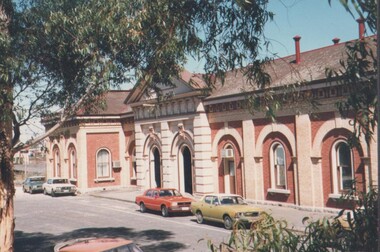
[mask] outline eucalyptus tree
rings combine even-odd
[[[337,104],[341,114],[346,115],[349,113],[354,113],[353,125],[354,129],[352,140],[356,141],[360,135],[364,135],[368,151],[371,147],[370,142],[374,139],[373,143],[377,143],[377,156],[380,156],[380,144],[379,139],[380,131],[379,127],[380,95],[380,74],[379,70],[380,58],[380,51],[378,46],[378,42],[380,38],[379,30],[380,22],[378,18],[380,14],[380,5],[379,1],[373,0],[339,0],[343,7],[353,16],[358,15],[364,19],[369,29],[376,35],[369,38],[360,40],[354,43],[347,44],[347,61],[341,63],[345,72],[335,74],[343,76],[342,83],[346,86],[349,91],[349,95],[348,99]],[[375,216],[374,220],[377,220],[377,228],[376,233],[372,236],[377,238],[377,245],[374,249],[380,252],[380,197],[378,197],[380,174],[380,165],[377,159],[377,167],[372,167],[372,169],[377,169],[377,186],[373,189],[377,191],[377,204],[373,206],[376,210],[372,212]],[[367,229],[366,232],[360,232],[362,236],[372,237],[368,234],[371,229]],[[377,139],[373,138],[377,128]],[[328,0],[329,4],[332,4],[333,0]],[[372,185],[372,180],[369,184]]]
[[[54,116],[57,123],[43,135],[35,138],[34,142],[41,140],[55,130],[79,109],[91,110],[96,106],[102,105],[102,94],[111,88],[132,80],[139,85],[148,85],[155,89],[155,82],[170,85],[171,78],[177,76],[189,55],[204,61],[204,70],[210,81],[226,71],[252,63],[250,66],[256,66],[258,53],[263,38],[262,34],[264,25],[273,15],[267,11],[267,0],[232,0],[228,1],[218,0],[50,0],[1,0],[0,5],[0,83],[1,87],[0,156],[1,167],[0,180],[0,251],[12,251],[14,238],[13,199],[14,193],[12,156],[16,151],[27,146],[20,143],[20,128],[34,118]],[[255,71],[260,71],[260,67],[254,67]]]

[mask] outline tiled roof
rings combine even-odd
[[[186,70],[183,70],[180,75],[181,79],[187,83],[193,88],[196,89],[200,89],[207,88],[207,84],[204,80],[202,74],[192,73]]]
[[[324,81],[326,78],[326,69],[331,69],[338,70],[342,68],[340,61],[346,58],[346,43],[339,43],[333,45],[305,52],[301,52],[301,60],[299,64],[295,64],[295,55],[293,55],[271,61],[265,66],[265,70],[271,77],[271,87],[277,87],[292,84],[299,82]],[[238,70],[226,73],[224,85],[222,85],[220,81],[215,84],[215,87],[206,99],[210,99],[221,98],[226,96],[242,94],[245,90],[254,91],[256,87],[249,84],[242,71]],[[105,101],[107,105],[105,109],[100,109],[96,112],[91,112],[91,116],[108,115],[108,116],[125,114],[132,111],[131,107],[127,104],[127,97],[132,91],[120,90],[122,91],[109,91],[106,95]],[[207,88],[207,85],[201,74],[194,74],[185,70],[181,72],[180,78],[195,90]],[[142,93],[142,90],[137,91]]]
[[[298,83],[301,82],[322,81],[326,79],[326,69],[331,69],[338,70],[342,68],[340,61],[346,58],[346,42],[337,44],[301,53],[299,65],[295,63],[295,55],[280,58],[268,63],[264,71],[268,73],[271,77],[271,87],[275,87]],[[208,98],[213,98],[222,97],[228,95],[234,95],[242,93],[245,90],[255,91],[255,85],[251,86],[243,75],[242,71],[237,70],[235,71],[227,72],[224,85],[220,82],[216,83],[216,87]]]
[[[92,116],[108,115],[106,116],[119,115],[124,114],[132,111],[131,107],[127,104],[123,103],[130,92],[129,90],[113,90],[108,92],[105,95],[105,104],[107,104],[105,108],[103,109],[98,107],[97,111],[93,111],[89,114]],[[79,113],[79,115],[84,115],[84,113]]]

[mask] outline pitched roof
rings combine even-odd
[[[102,108],[98,108],[91,112],[89,115],[93,116],[108,115],[106,116],[115,115],[119,115],[127,113],[132,111],[131,107],[129,105],[124,103],[124,102],[126,98],[130,92],[129,90],[112,90],[105,93],[105,100],[104,100],[106,105],[104,109]],[[81,112],[77,114],[81,116],[86,115],[86,113]]]
[[[295,62],[295,55],[288,56],[283,58],[276,59],[267,63],[264,69],[271,77],[271,87],[276,87],[294,84],[300,82],[325,81],[326,77],[326,70],[329,69],[338,70],[342,68],[340,61],[347,58],[346,49],[346,43],[339,43],[333,45],[324,47],[309,51],[303,52],[300,55],[301,62],[297,64]],[[232,95],[241,94],[244,90],[248,90],[252,91],[257,90],[257,86],[249,84],[246,78],[241,70],[227,72],[225,79],[224,86],[220,81],[216,83],[215,87],[208,99]]]
[[[322,48],[311,51],[301,53],[301,61],[299,64],[295,64],[295,55],[288,56],[283,58],[280,58],[270,62],[269,61],[263,70],[271,76],[271,86],[274,87],[292,84],[299,82],[318,80],[326,78],[325,72],[327,67],[335,69],[339,68],[339,62],[344,55],[345,47],[343,43],[336,45]],[[216,87],[212,92],[209,98],[213,98],[225,96],[227,94],[231,95],[235,94],[239,94],[243,92],[243,90],[255,90],[255,85],[251,86],[244,74],[241,70],[227,72],[224,84],[220,82],[216,83]]]

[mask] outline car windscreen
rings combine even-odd
[[[33,182],[44,182],[45,179],[42,177],[40,178],[30,178],[30,181]]]
[[[163,189],[165,190],[160,190],[159,195],[160,197],[175,196],[182,196],[181,193],[176,190],[172,189]]]
[[[67,179],[55,179],[57,180],[53,180],[53,184],[57,184],[68,183]]]
[[[223,205],[231,205],[242,204],[246,204],[246,203],[242,197],[234,196],[225,196],[220,198],[220,203]]]

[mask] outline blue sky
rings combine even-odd
[[[269,0],[269,4],[268,9],[275,14],[274,20],[268,23],[265,28],[265,35],[271,42],[270,52],[275,53],[281,57],[294,54],[294,42],[293,37],[297,35],[301,36],[300,47],[302,51],[307,51],[333,44],[332,39],[336,37],[342,42],[358,38],[358,25],[355,18],[343,8],[338,0],[332,0],[331,7],[328,3],[328,0]],[[202,72],[202,65],[190,59],[185,68],[193,72]]]
[[[296,35],[301,36],[301,50],[306,51],[330,45],[333,43],[332,39],[336,37],[342,42],[358,38],[358,24],[355,19],[341,5],[338,0],[332,0],[331,7],[328,3],[328,0],[270,0],[269,9],[275,13],[275,17],[273,21],[267,25],[265,31],[266,35],[272,42],[272,50],[279,53],[280,57],[294,54],[294,41],[292,38]]]

